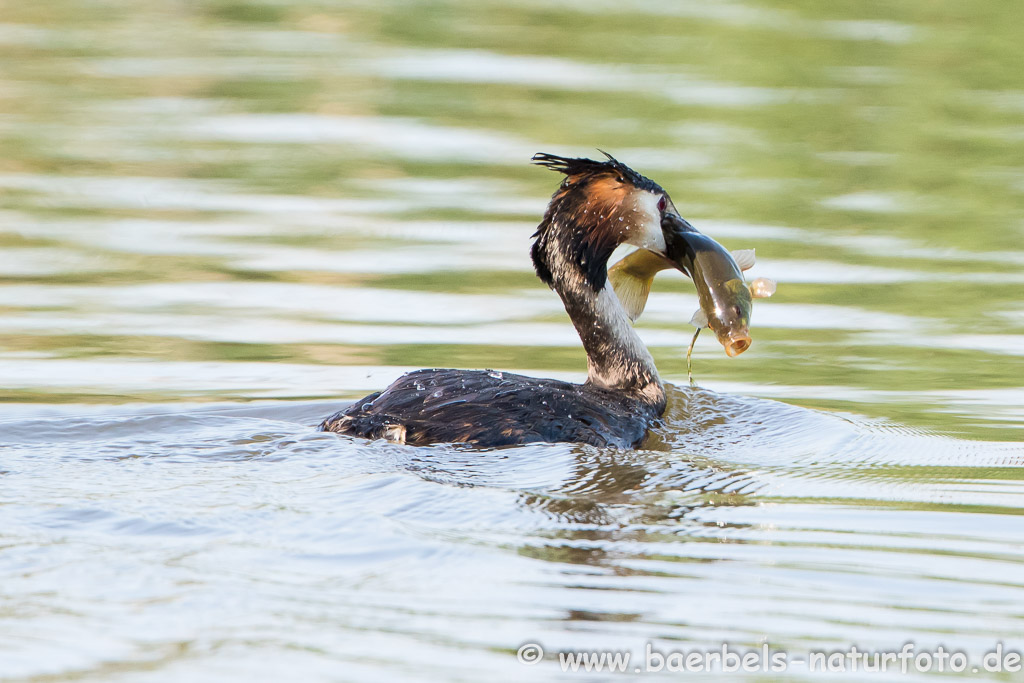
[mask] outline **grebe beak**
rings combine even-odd
[[[687,233],[696,233],[700,232],[684,218],[675,213],[666,213],[662,220],[662,229],[665,235],[667,243],[671,239],[678,239],[683,235]]]
[[[703,236],[700,232],[685,219],[675,213],[668,213],[662,219],[662,228],[666,244],[666,251],[662,255],[670,261],[678,268],[692,278],[692,259],[695,251],[693,241]]]

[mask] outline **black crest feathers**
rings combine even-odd
[[[598,150],[606,157],[606,161],[599,161],[586,158],[577,158],[563,157],[546,153],[536,153],[532,158],[533,163],[564,174],[571,183],[584,181],[600,176],[617,176],[621,181],[630,183],[639,189],[657,192],[664,191],[658,184],[630,168],[602,150]]]

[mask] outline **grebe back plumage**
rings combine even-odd
[[[588,379],[583,385],[492,371],[448,369],[423,369],[403,375],[384,391],[369,395],[325,420],[320,426],[321,430],[417,445],[451,442],[487,447],[535,442],[573,442],[629,448],[641,443],[650,425],[664,412],[666,396],[652,357],[638,336],[607,279],[607,263],[616,247],[625,242],[664,255],[675,234],[694,229],[679,215],[663,188],[606,154],[606,161],[536,154],[533,162],[566,175],[534,235],[531,257],[538,277],[558,293],[581,339],[588,358]]]

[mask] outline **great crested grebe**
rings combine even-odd
[[[605,153],[606,161],[563,157],[540,153],[532,161],[566,176],[551,200],[535,234],[531,254],[537,276],[559,294],[588,354],[588,377],[584,385],[485,370],[425,369],[407,373],[381,392],[371,394],[323,421],[320,430],[416,445],[450,442],[486,447],[539,442],[573,442],[628,448],[639,445],[651,424],[665,411],[666,395],[650,353],[632,328],[631,321],[607,279],[607,263],[615,248],[625,242],[668,257],[680,235],[695,230],[680,216],[663,188]]]

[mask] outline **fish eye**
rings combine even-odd
[[[667,207],[667,200],[666,196],[662,195],[658,201],[657,207],[660,212],[664,212]]]

